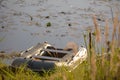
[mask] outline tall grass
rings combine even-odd
[[[105,40],[102,40],[104,45],[104,46],[99,45],[100,44],[102,44],[101,39],[102,39],[101,34],[100,28],[97,21],[96,16],[93,16],[93,21],[95,29],[95,31],[89,31],[88,33],[84,34],[84,39],[85,43],[88,53],[88,59],[78,66],[74,71],[70,72],[68,72],[66,68],[62,67],[60,68],[56,68],[54,72],[49,71],[44,73],[42,76],[38,73],[33,72],[30,70],[24,70],[25,67],[23,65],[21,68],[14,70],[8,67],[6,67],[6,65],[1,62],[0,63],[0,80],[120,80],[120,21],[118,20],[118,16],[119,15],[115,16],[113,25],[112,38],[111,40],[108,39],[110,34],[111,34],[109,30],[108,20],[105,21],[106,25],[105,24],[105,29],[104,34]],[[99,47],[100,51],[96,51]],[[96,47],[97,44],[98,46]]]

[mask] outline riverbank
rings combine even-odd
[[[0,52],[0,58],[5,59],[3,58],[9,59],[10,58],[19,57],[20,56],[19,52],[12,52],[10,53]]]

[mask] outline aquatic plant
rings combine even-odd
[[[51,22],[49,22],[45,24],[47,25],[45,26],[50,27],[51,26]]]

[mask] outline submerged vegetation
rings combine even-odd
[[[97,22],[96,16],[93,16],[93,21],[95,29],[92,33],[92,31],[88,31],[87,33],[83,34],[84,38],[84,40],[86,47],[88,51],[88,57],[86,61],[85,61],[77,67],[74,71],[70,72],[67,71],[66,68],[62,67],[63,68],[56,68],[55,71],[49,71],[45,72],[41,75],[40,73],[34,72],[28,69],[27,71],[25,68],[25,66],[21,66],[19,69],[15,69],[8,67],[4,63],[3,64],[1,59],[0,61],[0,80],[120,80],[120,44],[120,22],[118,18],[118,15],[116,15],[113,21],[113,29],[112,34],[110,33],[109,28],[108,22],[106,19],[105,24],[106,22],[104,33],[105,34],[101,35],[101,32]],[[111,34],[112,36],[111,40],[108,39],[108,38]],[[51,26],[50,22],[49,24],[48,22],[48,26]],[[101,40],[103,36],[104,38],[105,39]]]

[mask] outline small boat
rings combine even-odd
[[[30,48],[25,51],[24,50],[21,54],[20,53],[21,57],[17,58],[12,62],[11,66],[14,67],[19,67],[24,64],[26,64],[28,68],[32,69],[31,70],[39,72],[45,70],[45,71],[55,69],[55,67],[60,67],[64,66],[69,68],[69,71],[72,71],[73,70],[80,64],[84,61],[86,60],[87,56],[87,52],[86,48],[82,47],[78,47],[74,48],[75,46],[74,47],[70,47],[72,45],[68,45],[69,47],[66,47],[62,49],[63,48],[57,48],[46,42],[42,44],[38,43],[37,45]]]

